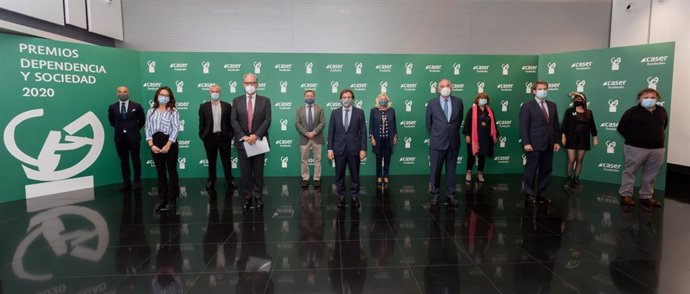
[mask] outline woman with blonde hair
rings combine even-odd
[[[393,146],[397,143],[398,138],[395,111],[391,106],[390,99],[386,93],[380,93],[375,100],[375,107],[371,109],[369,117],[369,135],[373,151],[376,156],[376,170],[377,184],[387,185],[389,182],[389,169]]]

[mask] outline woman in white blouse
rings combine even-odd
[[[156,91],[152,100],[154,104],[152,108],[148,110],[145,127],[147,145],[151,149],[152,155],[157,171],[159,200],[155,207],[156,211],[166,210],[175,211],[176,209],[175,200],[179,193],[179,183],[177,170],[178,152],[178,146],[177,139],[180,124],[179,113],[175,107],[175,101],[172,90],[169,87],[163,86]]]

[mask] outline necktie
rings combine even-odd
[[[252,98],[250,95],[247,100],[248,102],[247,106],[248,118],[248,130],[251,134],[252,130],[253,110],[252,102]]]
[[[307,116],[307,126],[309,131],[312,131],[313,129],[313,120],[312,109],[312,105],[308,105]]]
[[[444,99],[444,103],[443,110],[445,115],[447,119],[448,122],[450,119],[449,114],[448,103],[448,99]]]
[[[349,126],[349,115],[348,115],[350,110],[349,109],[345,109],[344,126],[345,129],[347,130]]]
[[[543,99],[540,103],[541,107],[541,109],[543,113],[548,124],[550,124],[548,112],[547,111],[544,104],[544,103]]]
[[[126,107],[124,102],[121,103],[120,113],[121,111],[121,116],[123,119],[126,118]]]

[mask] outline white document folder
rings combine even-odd
[[[251,157],[260,154],[266,153],[270,151],[270,148],[268,142],[264,136],[263,138],[257,139],[255,143],[256,144],[250,145],[249,143],[242,141],[243,144],[248,157]]]

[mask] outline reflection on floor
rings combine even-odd
[[[582,193],[562,190],[563,179],[554,179],[549,190],[553,202],[550,206],[524,207],[520,176],[492,176],[486,183],[458,184],[460,205],[456,208],[445,205],[435,208],[429,205],[428,185],[426,176],[401,176],[392,178],[389,187],[378,187],[373,178],[363,178],[361,209],[337,209],[332,178],[323,178],[321,190],[301,189],[298,178],[271,178],[267,183],[264,208],[243,212],[237,192],[218,187],[217,193],[206,193],[203,179],[183,179],[177,214],[156,215],[153,211],[156,195],[153,181],[145,182],[141,193],[118,193],[117,186],[99,187],[92,191],[53,196],[32,202],[20,201],[0,204],[0,266],[0,293],[406,293],[688,293],[690,277],[690,241],[685,224],[690,220],[690,205],[666,199],[664,209],[620,209],[616,185],[586,182]]]

